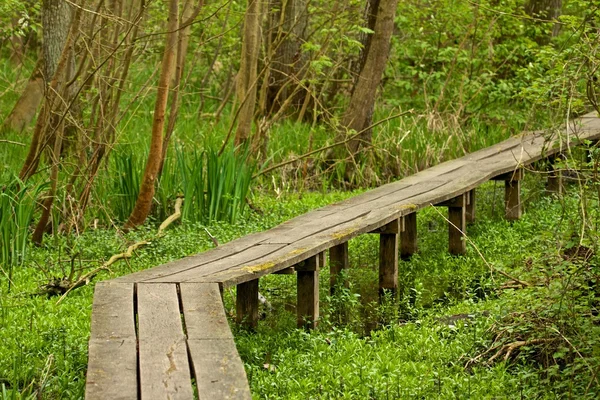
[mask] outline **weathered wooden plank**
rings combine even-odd
[[[282,244],[273,245],[255,244],[254,245],[234,254],[229,255],[216,259],[197,267],[192,268],[166,276],[147,280],[147,282],[157,282],[174,283],[192,281],[197,278],[211,274],[225,269],[232,268],[249,263],[255,260],[259,260],[269,256],[279,250],[286,246]]]
[[[448,207],[449,233],[449,252],[454,255],[460,255],[466,253],[466,242],[463,233],[466,232],[466,195],[464,194],[457,197],[451,206]]]
[[[245,236],[198,254],[180,259],[145,270],[113,279],[111,282],[139,282],[157,280],[162,279],[166,282],[170,282],[168,277],[175,274],[184,272],[188,270],[195,269],[227,257],[230,257],[243,252],[259,243],[269,237],[273,232],[267,231]],[[174,279],[172,282],[178,282]]]
[[[299,328],[313,329],[317,327],[319,316],[319,256],[317,255],[309,258],[296,266],[297,274],[297,324]]]
[[[124,400],[133,400],[138,398],[137,357],[137,342],[135,338],[109,339],[98,338],[90,340],[89,344],[88,367],[86,379],[86,391],[85,396],[86,400],[103,400],[107,399]]]
[[[191,399],[193,394],[186,342],[182,324],[176,284],[153,284],[139,283],[137,287],[138,321],[139,327],[139,354],[140,392],[141,398],[150,400],[161,399]]]
[[[124,338],[135,339],[136,337],[134,307],[134,284],[128,283],[117,283],[110,281],[100,282],[95,286],[94,297],[92,308],[91,335],[91,339],[120,339]]]
[[[349,263],[348,242],[344,242],[340,244],[332,247],[329,251],[330,277],[330,292],[332,295],[335,293],[335,289],[338,284],[339,276],[341,272],[349,267]],[[343,283],[346,287],[347,281]]]
[[[88,366],[86,382],[86,399],[91,400],[111,398],[118,399],[137,399],[137,343],[135,327],[134,302],[134,285],[108,282],[101,282],[96,285],[92,310],[91,333],[88,352]]]
[[[398,285],[398,257],[399,247],[398,243],[399,233],[384,233],[380,235],[379,262],[379,296],[381,301],[386,292],[391,292],[394,297],[396,293]]]
[[[225,339],[234,340],[226,317],[218,284],[214,283],[199,284],[195,283],[180,283],[180,294],[185,324],[186,332],[188,339]]]
[[[402,217],[403,221],[403,229],[400,235],[400,255],[402,259],[409,259],[413,254],[417,252],[417,213],[413,212]]]
[[[234,400],[251,400],[251,396],[246,375],[243,364],[239,356],[233,340],[215,339],[208,339],[200,340],[188,340],[189,349],[200,400],[218,400],[223,399]]]
[[[237,285],[236,298],[236,322],[241,325],[247,328],[254,329],[258,326],[258,313],[259,303],[258,299],[259,287],[259,279],[254,279]]]

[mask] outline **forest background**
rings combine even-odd
[[[121,274],[191,253],[253,231],[266,228],[309,209],[404,176],[498,142],[524,130],[553,129],[587,111],[597,109],[599,2],[580,0],[442,0],[420,1],[377,0],[359,1],[275,0],[221,1],[153,0],[27,1],[4,0],[0,6],[0,113],[2,126],[0,136],[0,305],[3,330],[15,334],[43,317],[45,306],[53,310],[55,320],[24,343],[8,339],[1,349],[0,382],[4,398],[48,395],[52,398],[80,397],[85,363],[86,320],[91,293],[87,285],[99,275]],[[597,152],[590,151],[586,159],[575,156],[559,161],[559,167],[577,171],[579,184],[557,209],[539,218],[545,223],[573,211],[574,226],[545,226],[556,256],[564,261],[564,250],[590,248],[591,254],[552,274],[561,285],[544,306],[557,312],[549,316],[520,319],[522,314],[486,322],[468,334],[489,344],[538,343],[540,329],[557,340],[541,350],[534,346],[523,362],[528,368],[502,375],[499,391],[521,384],[535,392],[545,379],[563,395],[595,396],[599,362],[596,320],[597,266]],[[460,285],[448,281],[451,268],[442,273],[441,283],[426,282],[430,294],[421,298],[408,288],[399,306],[375,308],[359,287],[345,295],[360,295],[355,324],[334,325],[348,334],[350,345],[371,336],[372,320],[384,313],[394,333],[398,322],[421,320],[441,298],[446,307],[491,294],[480,267],[460,275]],[[251,362],[258,339],[241,333],[242,352],[255,391],[276,398],[295,389],[262,382],[271,373],[270,350]],[[177,233],[153,233],[155,225],[172,214],[180,199],[181,219]],[[506,343],[481,333],[492,326],[525,326],[528,332],[505,336]],[[361,374],[356,393],[378,398],[382,388],[368,388]],[[417,270],[428,268],[417,261],[404,283],[418,288]],[[72,292],[75,299],[70,307],[45,298]],[[116,253],[120,259],[140,258],[115,272],[110,260]],[[168,244],[184,237],[195,237],[199,243],[175,249]],[[473,368],[471,364],[450,379],[456,388]],[[552,307],[568,293],[574,306],[566,310]],[[422,223],[431,228],[436,215],[425,213]],[[307,390],[325,390],[323,397],[335,396],[311,381]],[[485,294],[466,294],[475,287],[486,287]],[[332,314],[343,299],[329,299]],[[442,391],[440,371],[432,387]],[[530,301],[540,294],[522,290]],[[293,346],[306,339],[292,335]],[[525,254],[516,266],[526,265]],[[567,335],[572,329],[580,340]]]

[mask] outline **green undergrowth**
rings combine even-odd
[[[569,196],[557,199],[546,196],[538,177],[528,177],[524,185],[525,213],[522,219],[511,224],[503,219],[503,184],[488,183],[477,190],[477,223],[468,227],[469,243],[466,256],[452,257],[447,254],[447,231],[444,208],[426,208],[418,215],[419,251],[411,260],[400,263],[398,302],[388,297],[380,307],[377,303],[377,235],[364,235],[349,242],[351,267],[347,273],[348,287],[339,286],[335,295],[329,296],[327,267],[321,271],[321,316],[319,329],[310,333],[295,328],[295,277],[277,274],[261,279],[261,292],[273,306],[265,311],[256,333],[249,333],[232,326],[255,398],[292,399],[498,398],[570,398],[595,398],[600,394],[595,375],[600,367],[600,345],[593,279],[598,276],[596,256],[586,261],[567,261],[564,256],[572,248],[581,226],[578,186],[570,186]],[[10,293],[5,273],[0,278],[0,399],[43,398],[48,399],[83,398],[93,284],[75,290],[58,306],[56,297],[35,296],[38,287],[56,278],[91,270],[135,241],[152,236],[155,228],[150,225],[125,235],[102,229],[89,230],[80,236],[48,238],[44,247],[32,249],[27,263],[14,269]],[[143,269],[214,247],[206,231],[223,243],[252,232],[263,230],[317,207],[349,197],[357,193],[274,193],[256,194],[252,199],[253,211],[236,224],[220,222],[206,227],[200,224],[174,224],[166,236],[137,251],[131,260],[113,265],[111,271],[101,273],[96,282]],[[491,360],[495,353],[513,342],[544,340],[542,345],[523,346],[504,359],[505,353]],[[233,317],[233,289],[225,291],[226,311]],[[527,282],[531,287],[516,287],[500,270]],[[597,210],[597,200],[589,199],[589,210]],[[580,296],[565,296],[579,290]],[[595,248],[587,238],[584,245]]]
[[[592,254],[588,260],[567,257],[574,248],[597,248],[587,239],[579,246],[578,234],[581,224],[577,186],[570,187],[571,195],[558,200],[545,195],[539,179],[527,180],[524,192],[525,214],[521,220],[511,223],[503,219],[503,185],[490,183],[478,190],[478,221],[468,228],[469,244],[466,256],[452,257],[446,251],[448,240],[444,209],[427,208],[418,214],[419,252],[409,261],[401,261],[399,271],[400,288],[397,302],[387,298],[378,306],[378,240],[376,235],[366,235],[350,241],[351,267],[346,276],[350,287],[338,287],[335,295],[329,295],[329,270],[323,269],[320,276],[321,315],[319,329],[310,333],[296,329],[295,306],[295,279],[290,276],[269,276],[261,280],[261,293],[270,301],[272,308],[266,309],[256,332],[236,331],[236,340],[249,377],[254,398],[319,399],[482,398],[596,398],[600,393],[597,374],[600,367],[598,257]],[[520,286],[500,272],[524,281],[528,286]],[[596,200],[589,210],[597,214]],[[229,306],[233,314],[233,297],[229,297]]]

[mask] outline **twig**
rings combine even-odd
[[[12,144],[20,146],[25,147],[25,144],[18,142],[13,141],[4,139],[0,139],[0,143],[5,143]]]
[[[521,347],[531,345],[551,342],[554,339],[532,339],[525,341],[518,341],[507,344],[501,347],[487,362],[489,364],[495,359],[505,353],[503,360],[507,361],[513,351]]]
[[[99,267],[93,270],[81,277],[69,287],[69,288],[59,299],[56,304],[59,305],[71,291],[79,287],[89,284],[94,277],[100,272],[108,269],[111,265],[120,260],[131,258],[136,250],[150,243],[150,240],[142,240],[129,246],[126,251],[115,255],[111,256],[109,260],[104,263]],[[160,238],[164,235],[164,231],[167,227],[181,216],[181,207],[183,202],[183,198],[179,198],[176,200],[174,213],[167,218],[163,222],[159,227],[154,239]]]

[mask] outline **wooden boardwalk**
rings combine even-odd
[[[467,221],[475,219],[475,187],[491,179],[505,181],[505,214],[508,219],[517,219],[521,216],[520,187],[524,167],[543,158],[557,157],[570,146],[600,140],[600,119],[589,113],[553,134],[545,132],[526,133],[461,158],[443,163],[401,180],[364,193],[348,200],[321,208],[288,221],[268,231],[252,234],[197,255],[97,284],[94,297],[86,390],[86,399],[194,399],[194,382],[200,399],[250,399],[251,395],[243,366],[236,349],[222,303],[221,292],[226,287],[237,286],[236,321],[252,328],[257,325],[259,277],[273,273],[297,273],[298,303],[298,326],[314,327],[319,317],[319,269],[325,266],[325,252],[329,250],[329,264],[333,284],[339,271],[348,267],[348,241],[361,234],[375,233],[380,235],[379,291],[397,290],[398,257],[407,258],[417,250],[416,211],[432,205],[448,207],[449,231],[449,252],[459,255],[466,251],[464,236]],[[549,169],[548,188],[552,191],[561,191],[561,173]]]

